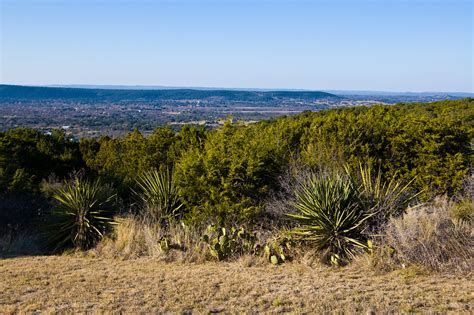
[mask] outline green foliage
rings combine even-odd
[[[11,191],[21,192],[30,191],[33,189],[33,178],[27,174],[25,170],[21,168],[17,169],[16,169],[14,174],[12,177],[11,181],[8,186],[8,190]]]
[[[73,170],[78,170],[84,166],[78,144],[66,136],[63,131],[53,130],[52,135],[45,135],[36,130],[21,128],[8,130],[4,133],[0,132],[0,193],[5,191],[16,192],[14,191],[23,192],[28,191],[35,192],[39,183],[53,173],[61,177],[65,176]]]
[[[104,182],[114,184],[125,203],[131,200],[131,190],[141,191],[135,178],[153,168],[161,172],[175,168],[175,178],[186,212],[185,221],[196,223],[204,222],[243,223],[258,219],[270,192],[279,191],[278,178],[290,163],[317,170],[326,169],[343,169],[344,164],[354,170],[359,168],[359,160],[381,166],[378,174],[357,174],[372,179],[365,181],[365,207],[384,209],[381,213],[392,214],[400,213],[406,204],[408,192],[401,183],[410,183],[410,189],[423,201],[440,194],[455,195],[460,189],[472,163],[471,141],[474,137],[474,99],[466,99],[425,104],[405,104],[337,109],[303,113],[248,125],[228,122],[225,126],[214,130],[185,126],[178,132],[165,128],[158,128],[150,135],[144,136],[137,130],[122,138],[83,139],[79,142],[71,139],[63,131],[53,131],[51,135],[45,135],[38,131],[21,128],[0,132],[0,193],[39,193],[37,185],[54,173],[61,180],[68,177],[71,172],[82,170],[91,178],[100,176]]]
[[[363,232],[364,222],[373,215],[362,207],[358,187],[349,177],[335,173],[313,175],[307,182],[302,183],[295,193],[296,199],[294,206],[299,213],[289,215],[297,220],[300,226],[293,231],[295,236],[307,242],[313,243],[318,250],[326,251],[332,263],[339,262],[352,257],[358,251],[366,248],[366,238]]]
[[[137,182],[138,191],[134,191],[134,193],[142,203],[144,208],[151,217],[158,221],[174,219],[182,215],[181,209],[183,205],[180,199],[178,186],[176,186],[175,179],[170,170],[160,172],[155,169],[147,172],[138,177]]]
[[[220,261],[225,260],[237,254],[241,254],[252,250],[254,246],[256,237],[245,230],[245,228],[236,229],[235,227],[229,228],[212,225],[209,225],[207,232],[209,233],[202,236],[203,241],[208,244],[210,253],[215,258]]]
[[[276,184],[276,178],[283,163],[283,152],[284,146],[278,146],[279,139],[270,133],[266,133],[258,127],[249,127],[238,125],[232,125],[228,123],[222,128],[210,134],[202,149],[193,149],[181,158],[176,167],[184,203],[190,211],[187,220],[198,221],[217,218],[226,222],[240,221],[255,218],[262,208],[264,198],[272,185]]]
[[[50,219],[45,230],[48,245],[56,250],[67,248],[71,246],[82,249],[88,249],[103,237],[104,233],[109,229],[114,222],[112,217],[115,195],[111,193],[110,188],[97,181],[92,182],[76,178],[74,181],[67,183],[54,194],[53,197],[57,203],[50,215]]]
[[[325,111],[308,114],[304,121],[310,120],[310,126],[306,128],[301,140],[302,163],[317,167],[326,164],[348,164],[355,170],[360,160],[370,161],[380,163],[384,176],[391,178],[397,175],[401,181],[407,182],[414,178],[413,187],[423,193],[419,196],[426,199],[438,194],[454,194],[461,188],[463,180],[468,172],[471,154],[470,141],[474,136],[472,118],[474,111],[474,99],[440,102],[428,104],[401,104],[393,106],[382,106],[362,107]],[[302,119],[296,116],[296,120]]]
[[[176,133],[169,128],[156,128],[150,136],[145,137],[137,130],[135,130],[123,138],[114,138],[104,137],[98,140],[86,139],[81,139],[80,148],[88,167],[96,172],[101,176],[112,182],[119,187],[120,191],[124,194],[129,191],[129,188],[135,186],[135,179],[137,174],[142,174],[151,169],[164,170],[171,168],[184,152],[190,148],[199,147],[202,141],[205,137],[205,131],[201,128],[189,127],[185,126],[181,132]]]
[[[153,134],[146,138],[137,130],[132,132],[123,138],[114,138],[102,137],[97,144],[86,140],[81,141],[81,150],[85,156],[87,165],[101,176],[117,185],[121,191],[125,191],[134,186],[136,174],[141,174],[152,168],[160,169],[161,166],[167,168],[171,166],[171,161],[168,159],[167,152],[173,141],[174,133],[171,129],[157,128]]]

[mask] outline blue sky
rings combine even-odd
[[[155,0],[1,0],[1,82],[13,84],[77,84],[148,85],[253,88],[293,88],[325,90],[444,91],[473,92],[473,5],[471,1],[451,0],[390,0],[380,1],[360,0],[344,1],[252,0],[233,1],[185,0],[165,1]]]

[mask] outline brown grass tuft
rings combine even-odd
[[[409,210],[403,217],[391,219],[383,232],[383,237],[372,258],[372,263],[378,268],[386,269],[403,268],[410,265],[418,265],[433,270],[471,271],[473,267],[474,248],[473,227],[470,222],[458,220],[452,216],[453,211],[458,205],[445,198],[438,198],[432,204]]]
[[[117,219],[118,224],[115,226],[113,234],[105,238],[93,249],[88,252],[89,255],[107,258],[111,258],[132,259],[144,256],[153,257],[165,261],[180,261],[201,262],[206,260],[207,252],[204,245],[200,240],[201,233],[198,229],[178,223],[171,223],[166,228],[154,223],[150,220],[135,216],[121,217]]]

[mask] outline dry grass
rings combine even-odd
[[[391,219],[383,232],[384,236],[378,249],[375,254],[376,263],[383,267],[399,268],[403,265],[421,265],[432,270],[471,271],[474,266],[474,253],[473,224],[464,220],[456,219],[456,213],[453,217],[453,209],[458,209],[459,205],[452,202],[445,198],[439,198],[431,204],[422,207],[409,210],[403,217]]]
[[[470,274],[466,276],[440,273],[436,274],[426,272],[418,268],[410,268],[384,274],[376,274],[368,269],[352,268],[336,269],[322,266],[310,268],[301,264],[290,264],[278,266],[245,267],[245,262],[192,264],[165,263],[149,258],[127,260],[82,258],[66,256],[38,256],[6,259],[0,260],[0,313],[25,312],[86,312],[205,313],[215,312],[234,313],[277,313],[281,312],[304,313],[316,313],[342,311],[349,313],[374,312],[439,312],[468,313],[472,311],[474,299],[474,282]]]
[[[206,245],[200,241],[201,233],[200,231],[192,227],[177,223],[173,223],[165,229],[161,228],[159,224],[153,224],[149,219],[145,219],[134,216],[129,216],[116,219],[118,223],[114,229],[114,233],[103,240],[93,249],[89,250],[86,255],[95,257],[108,258],[133,259],[140,257],[152,257],[158,260],[180,262],[201,262],[206,260],[207,250]],[[161,240],[168,240],[169,248],[163,248]]]
[[[358,313],[407,313],[412,312],[439,313],[472,313],[474,305],[474,283],[472,275],[473,248],[472,223],[453,218],[453,208],[456,217],[463,218],[470,213],[465,204],[461,210],[445,199],[439,199],[436,203],[410,212],[402,218],[391,220],[384,236],[385,248],[392,247],[396,254],[376,251],[370,255],[360,256],[346,268],[332,268],[320,263],[321,255],[307,248],[301,248],[293,262],[274,267],[260,257],[244,256],[233,262],[212,262],[205,244],[200,241],[202,231],[176,223],[163,230],[159,225],[132,217],[122,218],[113,235],[101,241],[94,249],[72,255],[19,257],[23,252],[32,254],[33,238],[29,237],[0,241],[0,253],[9,258],[0,259],[0,313],[62,312],[191,313]],[[165,250],[160,244],[165,237],[169,240],[170,248]],[[373,265],[377,259],[384,268]],[[273,241],[268,235],[260,239]]]
[[[474,266],[473,222],[465,219],[472,217],[471,204],[464,203],[454,203],[445,198],[439,198],[434,202],[418,208],[409,210],[404,216],[390,219],[381,234],[374,238],[375,250],[372,255],[357,258],[364,262],[368,256],[369,265],[376,270],[385,271],[399,269],[405,266],[418,265],[432,270],[443,271],[469,272]],[[103,240],[94,248],[85,253],[77,251],[76,256],[85,256],[102,258],[135,259],[141,257],[151,257],[160,261],[173,262],[202,262],[215,260],[210,254],[208,247],[200,238],[206,232],[193,227],[178,223],[171,224],[166,229],[148,219],[135,216],[118,218],[119,224],[115,226],[114,233]],[[298,244],[287,256],[295,262],[306,263],[310,261],[317,264],[321,262],[321,254],[315,253],[313,249]],[[270,244],[278,241],[280,237],[288,234],[285,229],[281,228],[270,231],[261,229],[257,230],[258,244]],[[265,258],[261,257],[253,257],[253,263],[264,263]],[[166,238],[169,248],[164,249],[161,242]]]
[[[206,228],[199,228],[176,222],[169,224],[165,229],[151,219],[130,215],[124,217],[116,218],[118,224],[114,226],[114,231],[98,243],[96,247],[87,251],[73,250],[66,253],[78,257],[127,259],[146,258],[151,258],[161,261],[182,263],[186,262],[199,263],[216,261],[216,257],[212,256],[208,244],[201,239],[204,234],[210,235]],[[277,244],[288,237],[288,230],[283,228],[270,230],[259,229],[255,230],[257,242],[254,247],[240,251],[226,258],[227,261],[234,261],[240,259],[246,261],[251,265],[264,265],[268,263],[268,257],[264,256],[263,247],[267,244],[271,246]],[[319,264],[322,258],[314,256],[314,250],[310,249],[311,255],[306,255],[309,248],[302,246],[284,250],[288,259],[301,261],[305,255],[311,257],[311,261]],[[166,240],[169,247],[164,250],[162,240]],[[261,248],[259,254],[254,251],[255,247]]]

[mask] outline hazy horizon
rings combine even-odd
[[[97,89],[120,89],[143,90],[155,90],[178,89],[211,90],[225,90],[248,91],[296,91],[307,92],[316,91],[332,93],[351,94],[364,94],[373,95],[378,93],[383,94],[398,94],[402,95],[417,94],[441,94],[466,95],[473,96],[474,92],[458,91],[400,91],[378,90],[368,90],[322,89],[309,89],[287,88],[270,88],[248,87],[233,87],[205,86],[175,86],[153,85],[114,84],[45,84],[20,84],[0,83],[0,85],[10,85],[30,87],[41,87],[64,88],[74,88]]]
[[[177,1],[45,0],[1,0],[1,50],[0,83],[7,84],[41,86],[59,85],[126,86],[147,86],[222,89],[301,90],[328,91],[366,91],[400,93],[473,93],[473,57],[472,2],[459,0],[445,1],[437,0],[337,1],[290,1],[280,0],[258,1],[211,1],[181,0]]]

